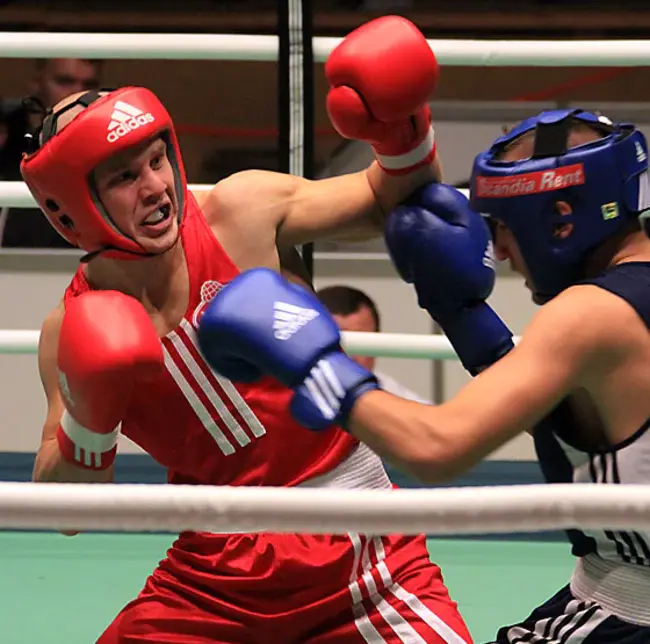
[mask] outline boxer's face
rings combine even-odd
[[[112,157],[96,168],[94,178],[99,199],[119,230],[137,242],[148,252],[158,254],[164,252],[173,246],[178,237],[178,203],[174,187],[174,174],[166,152],[166,143],[160,138],[156,138]]]
[[[539,298],[535,293],[531,276],[520,248],[513,234],[502,222],[494,221],[493,232],[495,255],[498,261],[508,261],[512,271],[524,277],[526,288],[531,291],[533,301],[537,304],[542,304],[546,302],[546,298]],[[569,237],[573,230],[573,224],[564,224],[555,227],[553,234],[556,238],[561,239]],[[568,214],[572,212],[571,207],[567,202],[559,201],[554,205],[557,213]]]
[[[501,222],[496,220],[493,227],[494,247],[495,255],[498,261],[508,261],[511,269],[513,271],[524,277],[526,281],[526,285],[530,290],[530,276],[525,263],[523,256],[515,238],[510,229]]]

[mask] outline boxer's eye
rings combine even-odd
[[[128,170],[119,173],[113,176],[109,181],[109,186],[115,186],[135,180],[135,174]]]

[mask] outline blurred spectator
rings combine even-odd
[[[35,62],[35,74],[28,93],[37,100],[26,104],[20,99],[6,99],[0,105],[0,179],[6,181],[21,181],[19,166],[22,153],[25,148],[25,135],[36,130],[43,118],[43,109],[38,108],[39,102],[45,110],[70,94],[97,87],[101,68],[101,61],[80,59],[42,59]],[[0,245],[4,247],[25,248],[33,247],[50,248],[71,248],[50,225],[38,209],[10,209],[2,207],[0,211]]]
[[[380,314],[375,303],[367,294],[360,290],[352,287],[341,285],[336,285],[317,290],[317,295],[322,303],[330,312],[342,331],[361,332],[380,332],[381,326]],[[363,367],[374,372],[384,390],[410,400],[431,404],[431,402],[424,399],[391,377],[375,370],[375,358],[370,356],[351,356]]]

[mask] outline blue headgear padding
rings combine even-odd
[[[470,197],[473,208],[485,216],[501,221],[509,228],[517,241],[533,283],[533,290],[542,299],[549,299],[582,278],[583,261],[589,251],[618,232],[633,218],[650,208],[650,185],[648,181],[648,151],[644,135],[631,124],[614,124],[607,118],[576,109],[546,111],[524,121],[506,134],[496,139],[490,148],[475,157],[471,181]],[[534,151],[530,158],[517,161],[498,161],[508,146],[524,134],[535,130]],[[567,142],[573,124],[577,121],[592,127],[604,137],[567,150]],[[573,223],[572,233],[562,240],[554,235],[557,225]],[[567,215],[560,215],[554,207],[557,201],[568,201],[573,211]]]

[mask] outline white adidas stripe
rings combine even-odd
[[[611,615],[599,607],[598,607],[583,625],[578,628],[569,635],[568,639],[564,640],[563,644],[582,644],[588,635],[589,635],[604,621]],[[592,608],[586,610],[593,610],[593,606]]]
[[[122,101],[118,100],[114,106],[114,110],[124,112],[132,117],[137,116],[143,114],[142,110],[136,107]]]
[[[415,595],[393,580],[386,561],[386,555],[381,537],[367,537],[363,547],[360,535],[348,532],[353,548],[354,556],[349,585],[357,629],[365,641],[370,644],[381,644],[386,642],[371,621],[362,603],[364,596],[359,585],[359,563],[362,571],[361,578],[367,590],[367,598],[373,602],[384,621],[402,642],[410,644],[427,644],[425,640],[399,611],[398,607],[388,603],[386,597],[388,592],[402,602],[444,641],[449,644],[468,644],[453,629],[434,613]],[[378,590],[373,574],[373,569],[379,572],[383,588]],[[376,563],[371,562],[371,548],[373,549]]]
[[[231,381],[216,372],[201,358],[203,368],[210,371],[235,407],[238,412],[246,422],[253,435],[258,438],[266,434],[266,429],[255,415],[253,411],[236,388]],[[198,343],[196,331],[189,321],[184,318],[180,322],[180,327],[187,335],[187,337],[200,356],[202,356]]]
[[[328,406],[332,411],[337,413],[340,408],[340,402],[344,396],[338,397],[330,386],[327,378],[321,366],[322,361],[321,361],[311,370],[311,374],[315,386],[316,386],[326,402]]]
[[[580,622],[584,617],[586,613],[593,610],[593,602],[585,602],[584,607],[580,605],[582,603],[576,600],[567,604],[567,609],[570,614],[575,613],[570,621],[559,629],[556,634],[556,638],[552,644],[566,644],[570,642],[573,644],[579,644],[580,640],[574,638]],[[592,621],[593,615],[590,616],[585,625]]]
[[[385,560],[386,556],[381,537],[374,537],[373,541],[377,554],[377,568],[385,587],[397,598],[405,603],[410,609],[415,614],[442,638],[447,644],[467,644],[467,642],[460,636],[446,623],[426,606],[415,594],[410,592],[405,589],[398,583],[393,581],[392,576]]]
[[[258,438],[266,434],[266,429],[262,424],[237,390],[231,381],[213,371],[213,375],[229,398],[234,404],[237,410],[246,422],[253,435]]]
[[[312,378],[309,377],[305,379],[304,384],[312,400],[316,405],[323,416],[325,418],[329,420],[333,420],[338,412],[339,406],[332,408],[327,401]]]
[[[618,531],[603,530],[602,533],[609,541],[611,545],[609,552],[619,558],[621,558],[628,563],[634,562],[639,556],[635,550],[634,541],[629,533]],[[615,484],[614,461],[616,454],[605,452],[604,454],[591,457],[596,478],[596,483],[611,484]],[[600,545],[603,541],[602,538],[598,540],[601,551],[605,551],[605,547]],[[629,542],[626,536],[629,536]]]
[[[354,555],[353,564],[350,577],[350,582],[348,586],[352,599],[352,608],[355,619],[355,626],[364,640],[368,644],[386,644],[386,642],[373,625],[362,602],[363,596],[358,581],[359,566],[360,560],[369,561],[367,552],[368,542],[362,547],[360,536],[355,533],[349,533],[348,536],[352,543]]]
[[[197,355],[201,356],[195,331],[189,322],[183,318],[178,329],[169,334],[166,339],[172,347],[163,346],[165,362],[168,371],[197,417],[214,440],[224,455],[231,455],[237,450],[233,440],[240,448],[250,444],[252,439],[229,409],[227,403],[230,402],[244,421],[253,438],[258,438],[266,434],[265,428],[232,383],[212,370],[202,357],[196,358],[185,344],[186,340],[196,349]],[[197,387],[205,394],[213,411],[209,410],[196,393]],[[221,393],[215,388],[208,377],[208,373],[212,374],[221,388]],[[191,373],[188,378],[179,367],[181,363]],[[216,423],[213,415],[215,411],[222,424]]]
[[[273,321],[274,336],[280,340],[287,340],[309,322],[320,315],[315,309],[304,308],[281,301],[275,301],[273,306],[274,310],[274,323]]]
[[[364,565],[364,571],[362,578],[368,590],[370,598],[377,608],[378,611],[384,620],[398,636],[401,641],[410,644],[426,644],[426,642],[403,616],[401,616],[395,607],[388,603],[384,595],[385,589],[380,592],[377,587],[371,571],[373,567],[368,556]],[[375,546],[374,542],[377,538],[373,538],[372,541]],[[369,538],[368,545],[368,549],[371,542]]]
[[[92,431],[88,429],[79,423],[65,410],[60,421],[60,427],[74,445],[75,451],[74,457],[77,462],[83,463],[87,466],[91,466],[100,467],[102,454],[109,452],[116,446],[121,428],[121,422],[111,433],[103,434]]]
[[[113,130],[121,124],[143,114],[141,110],[127,103],[121,101],[117,101],[114,106],[114,109],[111,115],[111,121],[108,126],[108,130]]]
[[[201,368],[176,332],[172,332],[168,336],[179,355],[184,363],[190,370],[200,388],[207,397],[219,416],[239,445],[243,447],[250,443],[251,440],[227,408]],[[215,425],[212,420],[210,425]]]
[[[319,367],[324,379],[327,383],[327,386],[330,387],[334,394],[338,399],[343,400],[346,394],[346,393],[336,374],[327,360],[321,360],[316,364]]]
[[[312,309],[305,308],[285,302],[279,301],[274,301],[274,311],[279,312],[283,312],[292,315],[300,315],[307,312],[312,313],[316,312]]]
[[[585,638],[593,632],[610,614],[603,610],[593,602],[582,602],[578,600],[568,602],[562,614],[536,622],[532,631],[527,627],[518,625],[509,629],[506,636],[510,644],[517,644],[525,642],[529,644],[582,644]],[[591,612],[584,624],[579,623]]]
[[[229,455],[234,453],[236,450],[217,425],[213,421],[210,413],[203,404],[188,381],[175,363],[167,348],[163,347],[164,358],[165,366],[196,415],[210,435],[212,436],[224,455]]]
[[[304,384],[312,399],[321,413],[326,419],[330,420],[334,419],[339,412],[342,402],[345,397],[346,393],[336,374],[329,363],[325,360],[321,360],[310,370],[310,375],[305,379]]]
[[[638,200],[637,209],[640,211],[647,211],[650,207],[650,183],[648,171],[644,171],[639,176],[638,182],[639,184]]]

